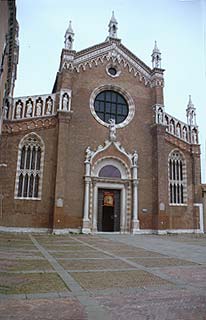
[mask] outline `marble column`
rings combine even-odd
[[[138,187],[137,170],[137,165],[133,165],[132,170],[132,175],[133,183],[132,181],[133,189],[133,208],[132,225],[132,233],[134,234],[138,232],[139,228],[138,210]]]
[[[90,162],[91,161],[87,160],[85,162],[85,184],[84,201],[84,205],[83,222],[82,233],[90,233],[91,231],[90,221],[89,216],[89,195],[91,179],[90,174]]]

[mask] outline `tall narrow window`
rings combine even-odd
[[[168,166],[169,166],[168,170],[169,186],[169,190],[170,204],[181,204],[185,203],[186,195],[186,171],[185,162],[182,156],[178,150],[174,150],[170,155],[168,161]]]
[[[28,199],[40,199],[41,197],[42,170],[43,164],[43,154],[44,146],[42,141],[40,137],[33,133],[31,133],[22,139],[19,146],[19,150],[17,167],[16,182],[16,188],[15,195],[17,198]]]

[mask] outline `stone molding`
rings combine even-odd
[[[3,133],[19,133],[37,129],[41,129],[43,128],[48,129],[56,126],[57,124],[57,118],[53,116],[54,117],[50,117],[38,119],[23,120],[15,121],[10,121],[4,122],[3,127]]]

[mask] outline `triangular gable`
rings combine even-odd
[[[137,57],[123,45],[121,44],[120,40],[110,40],[88,48],[84,50],[78,52],[74,52],[72,58],[68,51],[64,50],[62,65],[62,69],[67,69],[74,70],[77,72],[83,71],[87,68],[91,68],[98,65],[103,63],[106,61],[121,64],[126,68],[128,68],[128,72],[133,72],[134,76],[139,76],[140,81],[144,81],[145,85],[151,84],[152,80],[153,72],[148,66]]]

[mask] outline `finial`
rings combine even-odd
[[[65,45],[65,49],[72,50],[74,38],[74,32],[72,28],[71,21],[70,19],[68,29],[66,31],[65,35],[65,39],[64,43]]]
[[[155,68],[161,68],[161,53],[157,46],[157,42],[155,39],[155,43],[153,51],[151,57],[152,55],[152,67]]]
[[[114,15],[114,11],[112,11],[112,16],[109,23],[108,28],[109,26],[109,37],[112,38],[117,38],[117,35],[118,23]]]
[[[189,99],[187,107],[189,108],[190,106],[190,108],[195,106],[193,104],[192,102],[191,95],[189,95]]]
[[[196,126],[196,107],[195,109],[193,102],[192,104],[192,99],[190,94],[189,96],[189,100],[187,106],[186,112],[187,120],[188,125],[192,125]]]

